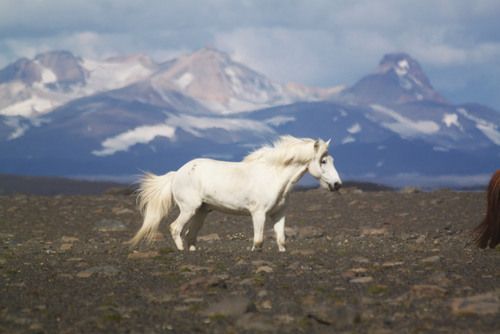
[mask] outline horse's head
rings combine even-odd
[[[308,172],[314,177],[319,180],[321,187],[327,188],[331,191],[335,191],[340,189],[342,184],[341,180],[337,171],[334,165],[334,160],[332,156],[328,154],[328,148],[330,141],[325,142],[322,140],[315,140],[314,146],[315,156],[311,161],[308,166]]]

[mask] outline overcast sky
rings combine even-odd
[[[66,49],[81,57],[102,58],[119,54],[146,53],[159,62],[209,45],[227,52],[236,59],[278,81],[285,82],[291,81],[320,86],[349,85],[374,70],[384,53],[400,51],[407,52],[420,62],[435,87],[453,102],[475,101],[500,109],[500,0],[451,0],[445,1],[359,0],[305,0],[301,1],[193,0],[0,0],[0,68],[21,56],[32,57],[38,53],[54,49]]]

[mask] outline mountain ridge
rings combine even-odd
[[[377,182],[373,178],[383,177],[388,180],[406,175],[479,174],[484,175],[500,161],[500,113],[475,103],[457,105],[443,98],[434,88],[419,63],[408,54],[398,53],[384,56],[374,71],[349,87],[320,89],[291,84],[277,83],[244,65],[233,61],[228,54],[208,47],[163,63],[157,63],[144,55],[116,57],[100,62],[91,61],[63,53],[48,53],[32,61],[35,65],[53,69],[55,78],[35,76],[24,83],[22,72],[2,69],[0,73],[11,73],[11,80],[0,85],[0,96],[6,97],[0,104],[0,149],[3,153],[0,172],[48,172],[53,161],[58,161],[57,173],[65,176],[84,173],[109,175],[114,169],[118,173],[136,173],[139,165],[142,169],[177,168],[188,159],[203,156],[233,160],[241,158],[249,149],[270,141],[282,134],[310,137],[334,138],[333,152],[337,152],[349,178]],[[52,101],[39,110],[30,101],[43,98]],[[4,107],[8,97],[13,97],[14,105]],[[405,152],[415,150],[415,156],[407,156]],[[86,79],[81,81],[80,65]],[[427,168],[423,162],[431,156]],[[34,77],[42,81],[30,83]],[[68,68],[67,75],[59,74]],[[363,163],[358,156],[367,158]],[[459,165],[462,159],[467,166]]]

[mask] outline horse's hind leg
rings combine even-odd
[[[184,247],[182,237],[182,232],[186,224],[195,214],[196,210],[187,210],[181,208],[181,212],[177,218],[170,226],[170,231],[173,239],[178,250],[184,250]]]
[[[187,246],[190,251],[196,251],[196,241],[197,235],[202,226],[204,221],[206,217],[209,212],[207,209],[202,206],[197,211],[195,215],[191,218],[187,233],[186,234],[186,238]]]
[[[274,230],[276,235],[276,239],[279,251],[281,252],[285,252],[286,251],[285,242],[285,216],[283,215],[279,215],[272,218],[277,218],[277,219],[274,225]]]

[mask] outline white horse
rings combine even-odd
[[[249,154],[240,162],[228,162],[209,159],[195,159],[187,163],[177,171],[160,176],[147,174],[143,177],[139,190],[138,202],[144,217],[143,226],[129,242],[134,246],[143,239],[151,242],[163,217],[165,217],[176,203],[180,210],[180,214],[170,226],[170,231],[177,248],[182,251],[185,245],[182,238],[184,227],[189,223],[185,236],[188,250],[196,250],[196,237],[209,211],[216,210],[236,214],[250,214],[253,222],[254,234],[252,250],[262,249],[264,226],[267,219],[273,222],[279,252],[285,252],[285,220],[284,211],[286,199],[294,184],[307,172],[320,181],[321,185],[333,191],[339,189],[342,183],[333,163],[333,159],[328,152],[329,141],[296,138],[284,135],[271,146],[265,146]]]

